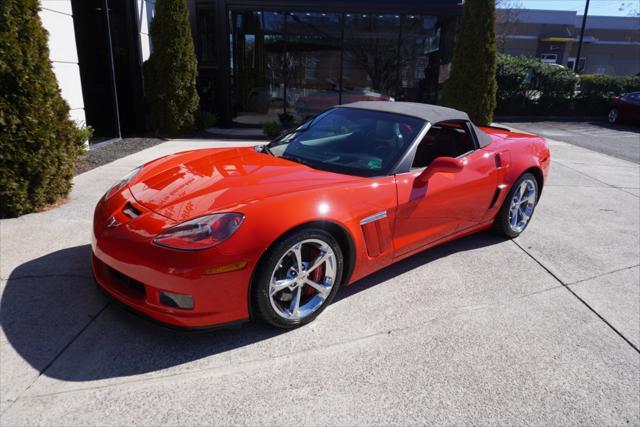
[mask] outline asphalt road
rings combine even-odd
[[[503,124],[535,134],[562,141],[625,160],[640,163],[640,126],[616,125],[611,125],[606,122],[560,122],[554,121],[520,122],[510,121]]]
[[[529,228],[517,240],[504,240],[484,232],[417,255],[342,289],[336,300],[314,323],[287,333],[251,323],[238,330],[192,334],[170,331],[139,318],[108,302],[95,287],[90,272],[90,234],[94,203],[115,180],[140,163],[171,152],[226,143],[194,140],[166,142],[75,177],[69,203],[45,212],[0,221],[0,425],[411,425],[640,425],[640,179],[638,165],[550,139],[552,155],[551,173]]]

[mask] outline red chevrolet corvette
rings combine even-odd
[[[543,138],[490,127],[477,128],[464,112],[425,104],[374,102],[355,103],[332,108],[271,143],[254,147],[191,150],[151,161],[128,174],[103,196],[95,209],[92,244],[94,276],[99,284],[109,295],[153,319],[176,326],[201,327],[233,323],[257,318],[284,329],[310,323],[332,300],[340,288],[401,259],[447,241],[491,227],[509,237],[516,237],[527,227],[541,193],[550,165],[550,152]]]

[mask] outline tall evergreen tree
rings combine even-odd
[[[39,0],[1,0],[0,5],[0,217],[21,215],[41,208],[67,195],[70,189],[78,152],[76,129],[69,117],[69,107],[62,98],[49,58],[48,37],[39,17]]]
[[[155,14],[150,26],[150,34],[153,51],[150,58],[144,63],[145,95],[149,116],[149,126],[155,131],[169,134],[173,134],[193,127],[199,103],[199,99],[196,88],[197,64],[188,16],[187,0],[157,0],[155,4]]]
[[[467,112],[472,120],[477,124],[484,125],[491,123],[496,105],[496,44],[495,25],[496,17],[495,0],[465,0],[462,20],[456,36],[452,66],[450,78],[444,84],[442,104]]]

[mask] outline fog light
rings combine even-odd
[[[193,301],[193,297],[191,295],[177,294],[161,291],[159,297],[160,303],[167,306],[175,308],[186,309],[193,309],[194,305]]]

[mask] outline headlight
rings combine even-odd
[[[222,242],[230,237],[239,228],[243,221],[245,215],[238,213],[218,213],[204,216],[187,221],[175,226],[160,234],[153,241],[154,244],[170,248],[184,250],[200,250],[210,248]]]
[[[104,198],[105,200],[109,198],[115,194],[131,181],[139,172],[143,166],[139,166],[131,171],[126,175],[118,181],[105,193]]]

